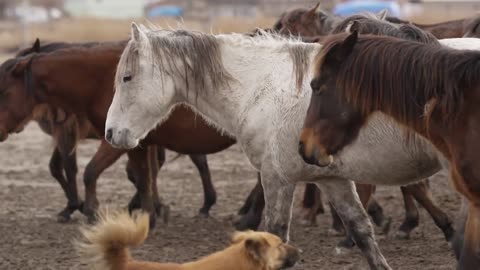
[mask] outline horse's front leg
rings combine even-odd
[[[382,254],[375,240],[372,226],[356,192],[353,182],[339,179],[337,180],[331,179],[333,180],[323,180],[318,183],[319,187],[325,191],[325,193],[329,195],[329,199],[338,214],[343,221],[348,232],[352,237],[367,259],[371,269],[391,269]]]
[[[265,230],[271,233],[278,235],[283,241],[288,242],[289,240],[289,230],[292,214],[292,207],[295,184],[283,179],[275,173],[261,170],[261,180],[264,192],[265,204]]]

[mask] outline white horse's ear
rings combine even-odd
[[[357,31],[358,33],[360,26],[360,22],[356,20],[349,22],[345,30],[345,32],[351,34],[355,31]]]
[[[137,42],[141,42],[141,41],[146,39],[146,36],[144,32],[143,33],[143,28],[135,23],[136,22],[132,22],[131,27],[131,36],[133,40]]]
[[[381,10],[378,14],[377,12],[376,17],[380,20],[385,20],[388,14],[388,10],[386,9]]]

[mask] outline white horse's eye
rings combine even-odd
[[[130,74],[129,76],[125,76],[123,77],[123,81],[124,83],[128,82],[132,80],[132,76]]]

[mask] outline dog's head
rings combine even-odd
[[[245,231],[247,232],[237,232],[233,235],[232,240],[233,244],[242,244],[247,256],[254,264],[261,266],[261,269],[272,270],[285,269],[294,266],[300,257],[298,249],[290,245],[283,243],[281,239],[275,235],[269,233],[263,232]]]

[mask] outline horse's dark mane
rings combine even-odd
[[[330,32],[333,34],[343,33],[355,22],[357,26],[355,30],[362,34],[368,34],[389,36],[409,40],[416,41],[422,43],[434,43],[439,44],[438,40],[431,33],[424,31],[417,27],[411,24],[397,25],[384,20],[378,19],[375,14],[366,13],[364,14],[358,14],[350,16],[346,18],[335,26],[335,28]]]
[[[387,16],[386,19],[386,21],[397,24],[408,24],[411,22],[395,17]]]
[[[360,36],[351,53],[335,70],[335,77],[337,88],[337,94],[366,116],[373,111],[380,110],[387,112],[399,120],[416,127],[422,124],[419,121],[424,114],[425,105],[434,99],[435,103],[435,112],[441,113],[443,120],[448,124],[452,124],[457,119],[465,97],[465,91],[480,83],[480,52],[455,50],[430,44],[423,44],[389,37],[369,36]],[[323,66],[325,56],[346,38],[346,33],[332,36],[325,44],[319,56],[319,64]]]

